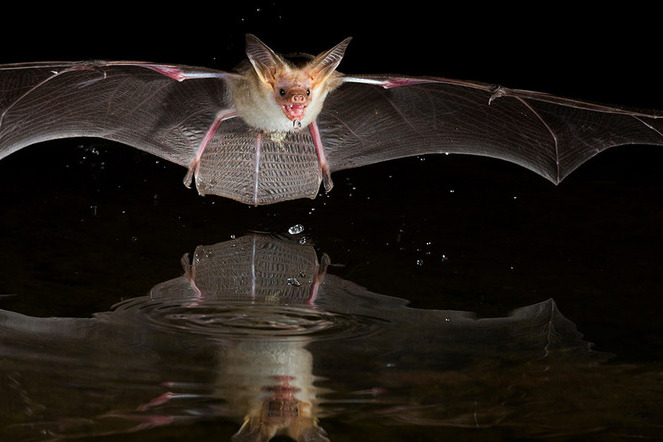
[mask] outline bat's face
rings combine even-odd
[[[327,94],[340,84],[340,75],[334,71],[342,59],[346,47],[351,39],[346,39],[333,48],[315,57],[303,57],[303,62],[295,63],[280,57],[254,36],[247,35],[247,55],[253,67],[258,87],[244,96],[235,95],[235,106],[239,115],[249,124],[259,129],[278,131],[297,130],[315,121]]]
[[[287,119],[293,122],[293,126],[297,128],[298,124],[306,119],[307,109],[314,99],[313,92],[317,92],[317,89],[305,72],[299,72],[295,73],[282,75],[275,79],[271,86],[273,90],[272,95],[274,100],[278,105]]]

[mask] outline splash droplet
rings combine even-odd
[[[302,233],[304,230],[304,226],[301,224],[295,224],[288,229],[288,233],[292,235],[294,235]]]
[[[292,278],[288,278],[287,281],[288,285],[294,286],[295,287],[299,287],[302,285],[300,281],[296,278],[290,277]]]

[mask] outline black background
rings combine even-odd
[[[97,143],[103,158],[74,142],[51,142],[25,149],[0,162],[2,227],[2,292],[22,294],[2,304],[34,314],[84,316],[107,308],[122,297],[140,296],[155,284],[180,274],[178,257],[201,244],[210,244],[255,230],[283,233],[293,223],[303,223],[319,249],[343,265],[333,271],[377,292],[410,299],[414,306],[475,311],[482,315],[505,315],[512,309],[554,297],[562,310],[605,349],[639,358],[638,344],[618,340],[619,330],[600,319],[637,298],[627,319],[641,317],[642,336],[658,334],[660,278],[661,155],[656,147],[618,147],[599,155],[556,187],[528,171],[501,161],[460,156],[402,160],[334,174],[336,188],[327,196],[254,209],[217,197],[202,197],[180,185],[185,170],[123,146]],[[660,86],[660,43],[656,12],[635,4],[594,7],[556,2],[512,6],[505,4],[406,2],[378,3],[244,2],[239,5],[190,1],[166,3],[89,3],[73,6],[18,4],[0,29],[0,62],[63,60],[144,60],[230,69],[244,57],[244,33],[254,33],[278,52],[321,52],[348,36],[354,38],[339,69],[347,73],[394,73],[468,79],[606,103],[663,109],[663,90]],[[44,294],[44,281],[64,298],[50,304],[28,300]],[[94,284],[104,287],[94,296],[87,295]],[[421,257],[427,265],[415,265]]]
[[[413,307],[470,311],[485,317],[502,317],[513,309],[554,298],[559,308],[598,350],[615,354],[615,363],[660,363],[663,353],[662,291],[663,155],[658,147],[628,146],[613,148],[586,163],[557,187],[524,169],[502,161],[476,157],[448,156],[405,159],[334,174],[335,188],[329,195],[255,208],[217,197],[200,197],[180,184],[186,170],[130,148],[101,141],[52,141],[29,147],[0,161],[0,295],[0,308],[35,316],[88,316],[108,310],[120,300],[145,295],[154,285],[182,274],[179,258],[201,244],[212,244],[253,231],[285,234],[289,226],[302,222],[308,239],[335,264],[329,271],[378,293],[408,299]],[[12,4],[13,12],[5,11],[0,29],[0,63],[55,60],[142,60],[230,69],[244,57],[244,33],[254,33],[277,52],[321,52],[350,35],[354,38],[339,69],[346,73],[391,73],[440,76],[499,84],[610,104],[663,109],[660,60],[660,13],[635,2],[590,6],[577,2],[482,3],[468,2],[288,2],[148,2]]]

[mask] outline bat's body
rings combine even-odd
[[[219,111],[199,147],[185,180],[187,186],[197,173],[202,155],[219,128],[220,123],[230,118],[239,117],[252,128],[273,133],[285,133],[299,130],[304,126],[310,129],[318,158],[320,172],[326,192],[332,189],[332,183],[330,173],[316,121],[322,109],[326,95],[340,85],[343,77],[335,70],[342,58],[346,47],[350,39],[345,40],[330,50],[314,58],[306,55],[300,55],[298,64],[277,55],[253,35],[247,35],[247,49],[248,61],[239,65],[235,74],[218,73],[202,74],[197,73],[189,75],[176,69],[163,70],[157,65],[144,65],[180,81],[198,78],[219,78],[226,81],[229,91],[229,107]],[[259,155],[262,142],[262,134],[257,134],[255,148]],[[256,193],[253,203],[258,203]],[[255,190],[260,184],[256,181]],[[256,171],[256,179],[260,174]],[[259,168],[258,161],[255,168]]]
[[[250,204],[264,204],[304,197],[315,198],[322,182],[327,191],[332,188],[331,172],[407,156],[435,153],[465,153],[500,158],[523,166],[557,183],[595,154],[611,146],[626,144],[663,144],[663,114],[631,111],[561,98],[541,93],[503,88],[479,83],[438,78],[379,76],[346,76],[336,71],[350,39],[315,57],[301,54],[289,60],[276,54],[255,37],[247,36],[247,60],[230,73],[204,68],[132,62],[65,63],[32,63],[0,66],[0,159],[27,145],[55,138],[91,136],[122,142],[189,168],[184,183],[194,180],[199,192],[221,195]]]

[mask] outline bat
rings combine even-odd
[[[188,168],[183,182],[189,187],[194,183],[200,195],[215,194],[255,206],[306,197],[315,199],[322,185],[327,192],[333,188],[332,172],[410,156],[439,153],[470,154],[506,160],[529,169],[556,184],[594,155],[612,146],[628,144],[663,145],[663,113],[611,107],[547,94],[469,81],[430,77],[416,77],[385,75],[345,75],[337,70],[351,38],[315,56],[305,54],[279,55],[253,35],[246,35],[246,59],[231,71],[134,61],[48,62],[0,65],[0,159],[28,145],[53,139],[72,137],[96,137],[129,145]]]

